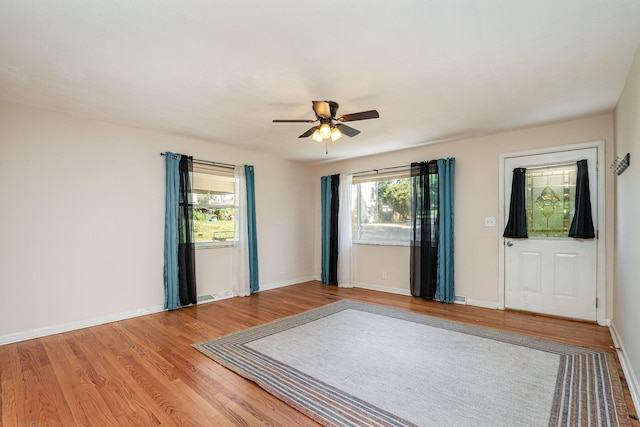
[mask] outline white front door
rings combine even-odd
[[[504,217],[508,219],[513,168],[526,168],[527,223],[529,239],[503,238],[504,258],[505,307],[515,309],[586,320],[596,320],[597,272],[597,239],[584,240],[567,237],[573,213],[573,205],[575,198],[575,165],[578,160],[587,159],[589,174],[591,202],[594,226],[597,226],[597,170],[598,147],[518,157],[504,158]]]

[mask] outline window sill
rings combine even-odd
[[[363,245],[386,246],[402,246],[406,247],[410,246],[409,242],[403,241],[395,241],[373,240],[354,240],[351,242],[355,245]]]
[[[207,249],[228,248],[232,247],[234,246],[234,242],[201,242],[199,243],[195,243],[195,248],[196,250]]]

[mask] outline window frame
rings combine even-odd
[[[192,202],[191,205],[194,211],[199,208],[218,209],[232,209],[234,213],[239,209],[236,201],[235,188],[235,175],[233,166],[224,166],[216,164],[200,163],[194,162],[193,167],[192,188],[193,199],[197,201],[197,196],[204,193],[200,192],[196,193],[195,182],[195,174],[203,174],[227,179],[232,178],[233,193],[226,193],[234,195],[234,201],[233,205],[214,204],[215,205]],[[237,241],[235,234],[235,220],[234,223],[234,236],[232,240],[217,241],[212,239],[212,240],[196,242],[194,238],[194,245],[196,250],[203,249],[222,248],[231,247],[235,245]]]

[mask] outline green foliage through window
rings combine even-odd
[[[389,214],[383,219],[389,222],[399,222],[407,220],[410,218],[410,190],[409,179],[403,178],[405,179],[397,179],[386,181],[381,181],[378,185],[378,195],[383,205],[390,208],[386,210]]]
[[[409,242],[411,194],[410,177],[398,176],[383,180],[362,181],[354,185],[353,198],[354,211],[353,216],[353,239],[360,241],[383,242],[387,241],[398,242]]]
[[[194,172],[193,211],[194,240],[198,246],[214,245],[235,240],[235,235],[234,213],[235,205],[234,182],[233,176],[214,173]]]

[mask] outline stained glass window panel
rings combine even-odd
[[[575,188],[577,168],[576,164],[566,164],[546,167],[529,168],[526,172],[527,180],[527,197],[526,202],[528,237],[567,237],[574,213]]]

